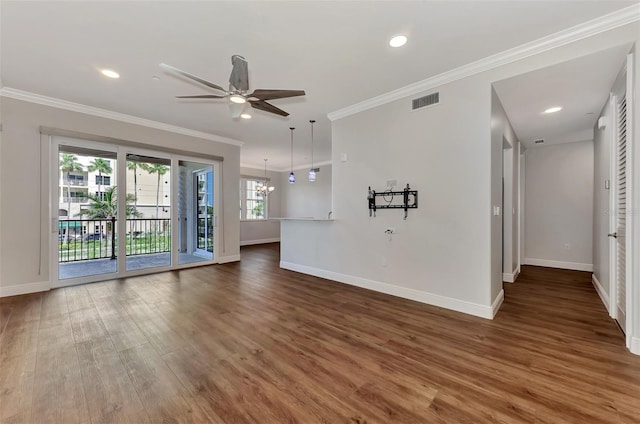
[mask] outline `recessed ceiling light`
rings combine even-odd
[[[236,94],[234,94],[230,96],[229,100],[234,103],[239,104],[243,104],[247,101],[246,100],[243,96]]]
[[[250,119],[253,117],[248,113],[243,113],[239,116],[243,119]]]
[[[543,113],[548,114],[557,112],[563,109],[561,108],[563,107],[555,106],[557,107],[552,107],[545,110]]]
[[[404,35],[395,35],[390,39],[389,44],[392,47],[400,47],[406,44],[408,38]]]
[[[105,76],[114,79],[116,79],[120,77],[119,73],[116,72],[112,70],[106,69],[104,69],[100,72]]]

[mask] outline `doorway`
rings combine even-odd
[[[179,192],[178,219],[180,224],[178,238],[179,251],[178,264],[184,264],[213,261],[215,255],[216,221],[215,216],[216,198],[214,164],[179,160]]]
[[[614,318],[625,335],[628,347],[630,343],[630,321],[633,300],[632,293],[633,276],[632,271],[632,243],[630,218],[632,218],[631,203],[631,173],[632,143],[628,141],[632,130],[632,120],[626,118],[633,115],[631,111],[632,104],[627,100],[633,97],[633,81],[628,70],[632,68],[634,57],[630,54],[612,89],[610,104],[610,110],[612,127],[610,148],[611,154],[611,163],[610,174],[612,186],[611,195],[609,200],[611,213],[609,240],[610,300],[610,315]]]

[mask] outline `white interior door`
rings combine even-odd
[[[616,106],[616,183],[616,230],[613,235],[616,241],[615,246],[615,255],[616,259],[613,265],[615,270],[616,292],[615,294],[616,302],[615,306],[616,310],[615,316],[622,330],[626,332],[627,257],[627,224],[626,220],[627,212],[627,159],[629,159],[627,145],[627,109],[626,94],[617,99]]]

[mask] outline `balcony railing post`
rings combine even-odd
[[[115,260],[116,259],[115,248],[115,227],[116,219],[115,217],[111,217],[111,260]]]

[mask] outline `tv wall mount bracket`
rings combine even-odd
[[[368,191],[368,199],[369,217],[376,217],[376,211],[382,209],[404,209],[404,219],[406,220],[408,216],[408,209],[418,209],[418,190],[411,190],[408,183],[403,191],[396,191],[386,190],[378,193],[369,186]],[[394,203],[395,196],[401,196],[402,202],[398,202]]]

